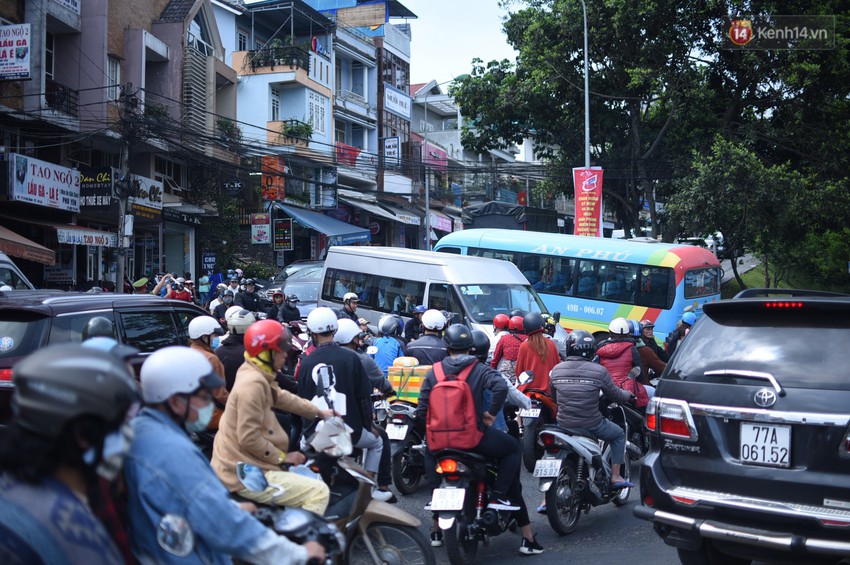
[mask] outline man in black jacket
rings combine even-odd
[[[298,297],[294,294],[290,294],[286,299],[284,303],[280,308],[277,318],[282,324],[287,324],[293,321],[301,320],[301,314],[297,305],[299,301]]]
[[[536,541],[531,529],[527,508],[523,499],[520,479],[521,453],[519,442],[513,437],[493,427],[496,416],[502,408],[508,392],[506,381],[497,371],[482,363],[474,356],[468,353],[474,344],[472,333],[464,324],[454,324],[447,329],[443,338],[449,355],[440,362],[446,375],[459,375],[470,363],[474,365],[466,380],[471,391],[476,412],[479,416],[478,427],[485,433],[479,443],[472,451],[497,460],[497,473],[488,508],[515,512],[515,517],[523,535],[520,552],[526,554],[542,554],[543,548]],[[416,422],[426,422],[431,391],[438,382],[432,369],[427,374],[421,387],[416,414]],[[432,545],[437,546],[442,544],[442,532],[435,528],[431,535]],[[426,460],[426,469],[434,469],[436,463],[430,451]],[[489,390],[491,394],[490,406],[484,406],[484,391]],[[434,475],[429,473],[429,482],[434,482]]]
[[[445,325],[445,318],[439,311],[431,309],[424,312],[421,316],[424,335],[409,343],[406,348],[405,355],[414,357],[423,365],[432,365],[443,360],[448,354],[446,345],[444,341],[439,335]]]
[[[421,337],[423,334],[424,330],[422,322],[422,316],[427,310],[424,305],[418,305],[413,309],[411,318],[404,325],[403,337],[406,344]]]
[[[235,298],[235,304],[251,312],[260,312],[260,297],[255,291],[255,281],[249,277],[245,282],[245,290],[238,293]]]

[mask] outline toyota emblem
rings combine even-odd
[[[756,405],[761,407],[766,408],[770,407],[774,405],[777,399],[777,395],[773,390],[766,388],[762,388],[755,393],[754,397],[754,401]]]

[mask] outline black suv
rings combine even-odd
[[[12,388],[12,367],[23,357],[49,344],[80,341],[83,328],[91,318],[101,316],[114,322],[118,341],[140,349],[140,355],[132,362],[137,371],[146,356],[157,349],[171,345],[188,345],[188,324],[194,317],[210,314],[195,305],[182,301],[165,299],[150,295],[68,292],[43,290],[0,292],[0,422],[6,422],[10,416],[9,410]]]
[[[753,560],[778,560],[802,563],[837,563],[850,557],[850,352],[850,296],[774,289],[745,291],[734,298],[704,305],[704,313],[678,348],[659,381],[655,397],[647,408],[646,420],[652,447],[641,465],[641,496],[644,506],[635,507],[635,516],[652,522],[656,533],[678,550],[681,563],[748,563]]]

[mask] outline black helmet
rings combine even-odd
[[[523,317],[523,325],[525,333],[530,336],[532,334],[543,330],[545,322],[542,316],[539,312],[530,312]]]
[[[472,332],[473,346],[469,353],[476,356],[481,362],[485,362],[489,352],[490,344],[490,340],[485,332],[478,330],[473,330]]]
[[[378,323],[378,332],[386,336],[399,336],[403,328],[400,317],[396,315],[388,314],[381,317]]]
[[[567,342],[567,356],[581,356],[587,358],[592,358],[596,351],[596,341],[593,335],[586,331],[582,330],[575,330],[569,334]]]
[[[235,297],[235,293],[236,294],[231,288],[227,288],[223,293],[222,295],[223,297],[226,296]]]
[[[446,329],[443,336],[443,340],[449,349],[461,351],[464,350],[471,350],[474,346],[474,341],[472,333],[467,326],[460,324],[453,324]]]
[[[512,310],[509,315],[510,317],[519,316],[521,317],[525,315],[525,312],[522,310],[517,308]]]
[[[253,285],[255,284],[255,280],[252,278],[246,278],[244,282],[245,285]]]
[[[114,324],[110,320],[104,317],[98,316],[90,319],[83,328],[81,335],[81,340],[85,341],[90,338],[95,337],[106,337],[115,338]]]
[[[17,425],[38,435],[50,438],[59,437],[68,422],[82,416],[94,416],[117,426],[124,420],[131,405],[139,400],[138,390],[125,361],[108,352],[76,344],[62,344],[49,346],[29,356],[15,366],[13,376],[15,387],[13,394],[13,408]]]

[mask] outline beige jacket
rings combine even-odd
[[[265,471],[280,470],[281,452],[288,452],[289,438],[272,411],[272,407],[307,418],[316,418],[320,410],[310,402],[279,388],[272,375],[245,361],[237,371],[234,385],[229,395],[226,408],[219,423],[219,430],[215,437],[211,465],[220,479],[232,493],[244,488],[236,476],[236,463],[241,462],[256,465]]]

